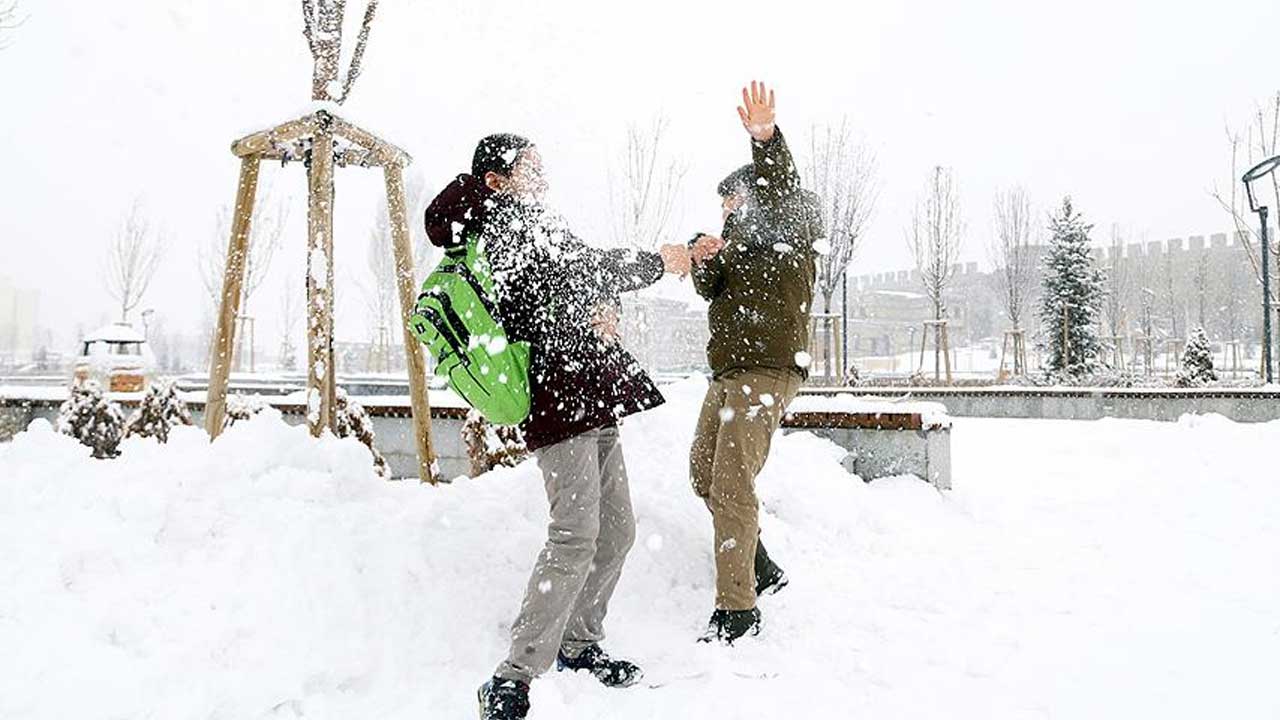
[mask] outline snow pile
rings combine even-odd
[[[1213,418],[1157,423],[958,420],[955,429],[955,491],[945,495],[910,477],[863,484],[840,469],[842,450],[805,432],[780,438],[760,481],[769,549],[793,576],[790,588],[761,602],[767,626],[760,639],[729,649],[695,644],[713,598],[710,519],[689,491],[684,459],[704,383],[690,381],[666,388],[670,402],[624,428],[639,534],[612,607],[607,648],[642,662],[654,687],[607,690],[588,677],[553,673],[534,685],[532,719],[781,718],[1276,717],[1280,712],[1271,677],[1280,660],[1280,490],[1267,468],[1280,424],[1244,426]],[[435,488],[377,479],[366,448],[353,439],[316,441],[269,409],[230,428],[212,446],[196,428],[175,427],[168,445],[126,438],[118,461],[91,461],[76,443],[38,422],[0,452],[0,718],[473,718],[475,688],[500,660],[525,581],[545,534],[546,502],[532,463]]]

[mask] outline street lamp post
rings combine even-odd
[[[1259,215],[1261,230],[1260,239],[1261,270],[1263,289],[1263,329],[1262,360],[1264,368],[1264,380],[1268,385],[1273,382],[1271,343],[1272,328],[1271,323],[1271,296],[1269,258],[1270,250],[1268,219],[1269,207],[1259,204],[1254,194],[1252,183],[1257,180],[1273,173],[1280,164],[1280,156],[1276,156],[1260,162],[1244,174],[1242,181],[1245,186],[1251,210]]]

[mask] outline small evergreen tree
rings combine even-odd
[[[334,433],[338,438],[354,437],[368,448],[372,456],[375,470],[380,477],[387,477],[390,471],[384,456],[374,447],[375,437],[370,418],[361,404],[350,399],[345,390],[338,388],[336,395]]]
[[[171,381],[158,381],[150,384],[138,407],[130,417],[126,427],[125,436],[153,437],[161,443],[166,443],[171,428],[178,425],[192,426],[192,418],[184,401],[178,396],[175,384]]]
[[[1203,327],[1198,327],[1192,332],[1186,347],[1182,362],[1182,366],[1176,378],[1177,385],[1181,387],[1189,387],[1200,386],[1218,380],[1214,369],[1212,352]]]
[[[92,450],[92,457],[102,459],[114,458],[119,455],[118,446],[124,434],[125,418],[118,404],[106,398],[99,384],[95,381],[88,381],[72,388],[70,398],[62,404],[57,422],[58,431],[75,438]]]
[[[1040,310],[1040,319],[1045,330],[1047,350],[1047,368],[1051,373],[1079,377],[1095,370],[1099,364],[1100,344],[1097,331],[1104,292],[1104,274],[1096,267],[1089,249],[1091,225],[1085,223],[1082,215],[1073,208],[1070,197],[1065,197],[1060,213],[1050,218],[1051,241],[1044,263],[1043,281],[1044,289]]]
[[[470,460],[472,477],[478,476],[500,466],[515,467],[528,457],[528,451],[522,434],[518,426],[495,426],[487,421],[478,411],[470,410],[462,429],[462,438]]]

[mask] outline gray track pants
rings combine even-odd
[[[539,555],[518,616],[513,625],[510,655],[495,671],[495,676],[528,682],[551,667],[561,646],[570,657],[604,638],[603,623],[626,556],[636,535],[627,477],[617,427],[591,431],[533,453],[543,476],[550,507],[550,520],[547,543]]]

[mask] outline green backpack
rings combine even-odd
[[[447,251],[446,256],[426,279],[410,320],[410,328],[419,341],[426,345],[436,359],[436,375],[445,378],[452,389],[490,422],[497,425],[515,425],[521,423],[530,413],[530,395],[528,373],[530,351],[527,342],[510,343],[498,319],[497,304],[490,270],[476,237],[467,237],[465,245]]]

